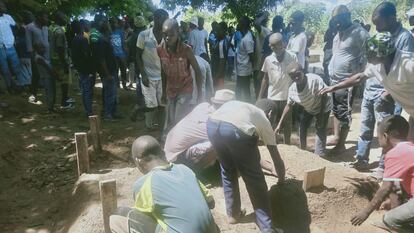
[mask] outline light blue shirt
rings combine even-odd
[[[0,16],[0,44],[1,46],[5,46],[7,48],[13,47],[14,45],[15,40],[11,27],[16,25],[15,21],[14,20],[11,16],[7,14],[2,14],[4,15]]]

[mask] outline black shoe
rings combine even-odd
[[[366,161],[362,160],[358,160],[355,162],[350,164],[350,167],[355,169],[359,171],[364,171],[369,170],[369,163]]]

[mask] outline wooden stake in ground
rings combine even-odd
[[[101,181],[99,184],[100,192],[100,196],[102,205],[103,219],[105,233],[111,233],[110,227],[109,224],[109,219],[111,214],[114,213],[117,207],[117,197],[116,184],[116,180],[114,179],[110,179],[112,180]]]
[[[90,168],[90,163],[88,151],[88,147],[87,134],[85,133],[75,133],[76,148],[77,160],[78,169],[78,173],[79,177],[82,173],[86,173],[89,172]]]
[[[305,171],[303,183],[303,189],[305,192],[312,188],[322,187],[324,184],[324,179],[326,167],[325,167],[317,169]]]
[[[100,153],[102,152],[102,148],[100,136],[100,126],[99,119],[97,115],[92,115],[94,116],[89,116],[90,129],[91,131],[92,142],[95,153]]]

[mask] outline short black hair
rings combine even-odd
[[[167,11],[163,9],[156,9],[153,14],[154,18],[167,17],[169,17],[169,15]]]
[[[392,116],[385,117],[382,121],[378,123],[378,128],[381,133],[386,133],[392,137],[393,138],[402,140],[406,140],[408,136],[409,130],[409,124],[405,118],[401,116],[397,115],[390,115]]]
[[[379,15],[379,16],[387,18],[388,17],[392,16],[396,16],[397,14],[395,5],[391,2],[386,1],[381,3],[375,8],[374,13]]]
[[[305,16],[303,12],[299,10],[298,10],[294,12],[293,12],[291,16],[291,20],[292,18],[294,22],[304,22]]]
[[[279,15],[276,15],[273,19],[272,23],[275,25],[282,26],[284,22],[283,16]]]

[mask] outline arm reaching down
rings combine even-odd
[[[268,149],[274,164],[275,169],[278,177],[278,184],[282,184],[285,180],[285,166],[283,161],[278,150],[276,145],[268,145],[267,147]]]

